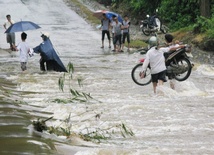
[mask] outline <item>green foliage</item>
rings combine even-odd
[[[158,9],[158,15],[160,19],[161,17],[162,22],[167,24],[168,28],[169,26],[171,30],[176,30],[184,27],[188,27],[189,25],[193,25],[199,19],[196,17],[200,16],[200,0],[170,0],[172,1],[166,0],[154,0],[150,1],[146,0],[112,0],[112,8],[116,11],[122,14],[123,17],[124,13],[130,15],[132,19],[142,20],[145,16],[147,14],[154,15],[156,9]],[[211,13],[214,14],[214,3],[211,3]]]
[[[206,32],[207,37],[211,39],[213,39],[214,37],[214,14],[211,19],[208,20],[208,28]]]
[[[197,19],[196,23],[193,26],[193,32],[196,34],[205,34],[206,37],[210,39],[213,39],[214,37],[214,16],[211,17],[213,18],[207,18],[200,16],[198,16]]]
[[[106,129],[96,128],[90,132],[88,128],[86,128],[87,132],[88,133],[84,134],[80,133],[81,136],[84,140],[89,141],[98,142],[98,143],[102,141],[102,140],[106,140],[111,138],[112,135],[118,133],[114,131],[118,129],[121,131],[119,132],[123,138],[126,138],[128,136],[134,136],[134,134],[132,130],[127,127],[124,123],[121,123],[121,124],[107,128]]]
[[[159,8],[160,14],[160,16],[164,22],[166,22],[170,28],[171,29],[179,29],[183,27],[189,26],[189,25],[194,23],[196,18],[196,17],[200,15],[199,5],[199,1],[197,0],[176,0],[170,1],[166,0],[162,0],[161,5]]]
[[[134,134],[132,130],[126,127],[126,126],[123,122],[120,126],[122,136],[125,138],[127,135],[130,136],[134,136]]]
[[[62,77],[59,78],[58,83],[59,88],[63,93],[64,89],[64,85],[65,77],[65,72]]]
[[[55,99],[52,101],[59,103],[64,103],[64,104],[72,102],[86,102],[91,99],[96,100],[89,94],[91,93],[87,93],[81,92],[73,88],[72,89],[72,84],[74,80],[73,79],[74,70],[74,66],[70,61],[67,66],[68,73],[64,73],[61,77],[59,77],[58,81],[59,91],[60,89],[63,93],[64,92],[64,88],[66,79],[67,76],[65,75],[68,75],[69,91],[69,92],[71,96],[70,98],[66,99]],[[82,87],[82,79],[78,78],[77,81],[79,86]]]
[[[59,98],[55,99],[54,98],[53,102],[60,103],[64,103],[65,104],[69,102],[69,100],[63,99],[57,99]]]
[[[201,16],[198,16],[197,19],[196,23],[193,25],[193,32],[196,33],[203,33],[207,31],[210,25],[209,19],[206,18]]]
[[[113,135],[117,135],[119,134],[124,138],[128,137],[129,136],[134,136],[134,132],[123,123],[114,125],[107,128],[93,127],[87,127],[83,129],[80,133],[76,134],[73,132],[72,132],[71,113],[70,113],[68,117],[63,121],[62,122],[59,126],[47,126],[45,122],[53,118],[54,117],[51,117],[45,120],[42,120],[38,119],[37,121],[33,121],[33,125],[35,130],[41,132],[46,131],[50,133],[50,134],[54,134],[58,136],[65,136],[68,138],[72,136],[73,135],[79,135],[83,140],[90,141],[98,143],[102,142],[101,141],[110,139]],[[91,119],[97,118],[95,119],[100,119],[101,112],[100,114],[99,114],[95,114]],[[89,113],[90,111],[87,110],[87,111],[80,114],[77,115],[79,116]],[[79,122],[82,123],[85,121],[89,121],[89,119]],[[63,122],[63,124],[64,127],[61,127]],[[77,116],[72,116],[75,117]]]

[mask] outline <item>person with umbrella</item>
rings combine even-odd
[[[52,71],[67,72],[67,71],[57,54],[49,38],[49,34],[45,33],[44,32],[41,36],[43,40],[43,42],[39,45],[37,47],[33,48],[33,51],[36,53],[40,53],[41,57],[40,62],[40,69],[43,71]],[[46,62],[46,66],[45,68],[45,64]]]
[[[104,41],[105,35],[106,33],[109,41],[109,48],[111,48],[111,43],[109,29],[110,29],[110,25],[111,21],[107,18],[105,13],[103,13],[103,19],[101,20],[102,30],[102,44],[101,48],[104,48]]]
[[[15,44],[15,33],[13,32],[11,33],[7,33],[6,36],[7,43],[11,44],[10,45],[10,49],[13,51],[15,51],[15,49],[13,48]],[[6,30],[12,25],[14,24],[14,22],[11,18],[11,15],[6,15],[7,21],[3,24],[5,25],[3,25]]]

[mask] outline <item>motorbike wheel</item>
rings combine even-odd
[[[162,24],[160,19],[156,17],[155,20],[155,21],[157,25],[158,31],[161,30]]]
[[[142,71],[142,67],[143,63],[139,63],[141,64],[137,64],[132,70],[131,75],[133,81],[137,84],[141,86],[148,85],[150,82],[151,84],[151,75],[150,68],[147,68],[145,77],[142,79],[140,77],[140,72]]]
[[[185,58],[182,58],[177,61],[177,65],[180,66],[187,67],[187,71],[181,74],[175,75],[175,79],[178,81],[183,81],[187,79],[190,75],[191,74],[192,66],[190,62],[187,58],[183,57]]]
[[[160,29],[162,33],[166,34],[168,32],[168,28],[164,25],[162,25]]]
[[[143,26],[142,28],[142,32],[147,36],[151,35],[150,34],[150,30],[147,26]]]

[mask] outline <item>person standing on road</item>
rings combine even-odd
[[[112,39],[112,43],[114,46],[114,35],[115,29],[114,31],[114,26],[116,22],[115,21],[115,17],[117,16],[113,15],[112,18],[111,23],[111,27]]]
[[[13,51],[17,50],[15,48],[14,50],[15,42],[15,33],[7,33],[6,36],[7,43],[11,44],[10,45],[10,49]],[[4,25],[5,30],[7,30],[10,26],[14,24],[14,21],[12,20],[10,15],[6,15],[7,20],[4,24],[3,27]]]
[[[102,44],[101,48],[104,48],[104,43],[105,33],[107,35],[109,42],[109,48],[111,48],[111,44],[110,35],[109,31],[111,22],[106,16],[106,14],[103,14],[103,19],[101,20],[102,30]]]
[[[130,36],[129,31],[130,23],[129,19],[127,15],[125,15],[124,18],[124,20],[122,24],[123,24],[123,33],[122,46],[122,50],[123,50],[125,42],[126,37],[127,38],[128,46],[128,52],[130,49]]]
[[[115,17],[114,20],[115,20],[115,24],[113,26],[115,32],[114,33],[114,50],[111,51],[115,52],[116,50],[116,46],[118,40],[119,43],[118,52],[123,52],[121,49],[121,41],[122,33],[121,32],[123,28],[122,24],[119,22],[117,17]]]
[[[22,42],[20,42],[16,48],[14,45],[14,49],[16,49],[16,51],[20,51],[20,59],[21,67],[22,71],[23,71],[27,70],[27,66],[28,56],[30,52],[30,48],[27,43],[26,41],[27,37],[27,35],[24,31],[21,35]]]

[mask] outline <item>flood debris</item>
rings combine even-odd
[[[47,121],[53,118],[53,117],[54,116],[50,117],[45,120],[43,120],[37,119],[37,121],[33,121],[33,126],[36,131],[41,132],[48,130],[48,126],[46,124]]]

